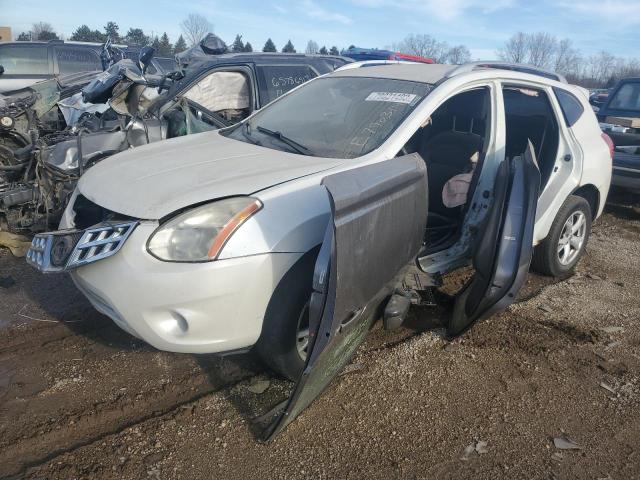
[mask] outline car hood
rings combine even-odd
[[[80,180],[78,186],[80,193],[93,202],[109,210],[132,217],[144,219],[160,219],[184,207],[218,198],[237,195],[249,195],[269,187],[328,169],[340,164],[345,160],[330,159],[299,155],[258,146],[225,137],[214,131],[171,139],[132,149],[113,156],[92,167]]]

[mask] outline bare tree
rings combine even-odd
[[[213,31],[213,25],[202,15],[191,13],[186,19],[179,24],[187,40],[191,46],[197,45],[207,34]]]
[[[588,76],[599,84],[604,85],[613,74],[616,64],[616,57],[610,53],[605,51],[602,51],[597,54],[590,56],[588,62]]]
[[[560,67],[565,68],[570,62],[575,61],[577,51],[572,48],[571,40],[564,40],[560,42],[552,35],[546,32],[528,33],[518,32],[511,37],[497,53],[499,58],[504,61],[515,63],[523,63],[530,64],[537,67],[550,69]]]
[[[558,42],[555,55],[553,70],[564,75],[580,75],[582,68],[583,60],[582,62],[582,57],[579,51],[573,47],[572,41],[569,39],[563,39]]]
[[[460,65],[469,62],[471,59],[471,54],[469,50],[466,46],[462,45],[457,45],[449,49],[447,53],[447,63],[456,65]]]
[[[617,57],[606,51],[602,51],[585,59],[579,50],[574,47],[570,39],[557,39],[548,33],[542,32],[528,34],[520,32],[511,37],[497,53],[501,60],[517,63],[528,63],[539,67],[552,69],[557,72],[563,74],[569,82],[588,88],[612,87],[621,78],[640,75],[640,59],[636,58],[629,59]]]
[[[437,63],[442,63],[446,61],[449,48],[447,42],[441,42],[426,34],[410,34],[402,41],[393,45],[392,48],[402,53],[414,55],[432,59]]]
[[[316,54],[319,52],[319,48],[318,44],[314,41],[313,40],[309,40],[306,47],[305,52],[307,54]]]
[[[55,32],[51,24],[47,22],[37,22],[32,25],[32,40],[51,40],[60,38]]]
[[[522,32],[518,32],[510,38],[502,49],[497,52],[499,58],[504,61],[512,63],[525,63],[527,58],[528,46],[528,35]]]
[[[556,38],[550,34],[545,32],[540,32],[530,35],[528,43],[528,63],[537,67],[544,68],[551,68],[558,43]]]

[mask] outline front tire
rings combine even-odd
[[[308,344],[309,322],[308,324],[309,302],[311,296],[313,276],[318,249],[314,249],[303,256],[285,275],[276,288],[268,305],[266,311],[261,334],[255,347],[256,352],[260,358],[271,370],[285,378],[292,380],[297,379],[305,364]]]
[[[549,233],[545,239],[535,248],[532,261],[532,268],[535,272],[545,275],[561,278],[569,276],[576,265],[585,252],[592,225],[592,214],[590,204],[582,197],[570,195],[559,210],[551,226]]]

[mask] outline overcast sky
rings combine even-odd
[[[452,44],[464,44],[470,49],[474,58],[495,59],[495,51],[514,33],[520,30],[526,32],[547,31],[560,38],[569,37],[585,55],[605,50],[619,56],[640,56],[640,0],[563,0],[556,2],[544,0],[407,0],[400,2],[385,0],[347,0],[342,2],[313,0],[288,1],[250,0],[223,1],[187,0],[89,0],[84,2],[65,0],[0,0],[0,26],[12,26],[15,35],[29,29],[32,22],[45,21],[67,37],[82,23],[100,31],[109,19],[118,22],[122,34],[130,27],[140,27],[148,34],[168,33],[173,42],[180,33],[179,22],[190,13],[203,14],[214,26],[214,32],[230,44],[238,32],[258,50],[270,36],[280,50],[289,38],[299,51],[303,51],[308,40],[315,40],[320,45],[346,47],[351,44],[361,47],[385,47],[404,38],[408,33],[425,33]]]

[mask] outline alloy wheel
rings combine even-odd
[[[575,211],[569,216],[564,225],[559,239],[557,251],[560,264],[565,265],[571,264],[579,254],[584,244],[587,223],[584,213],[580,211]]]

